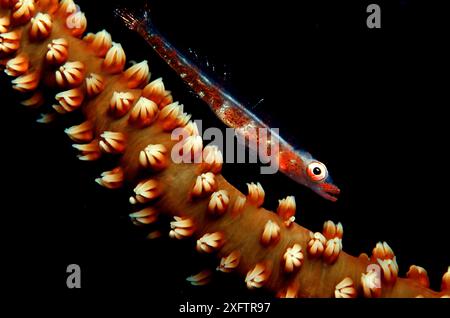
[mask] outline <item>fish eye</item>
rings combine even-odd
[[[310,179],[316,182],[322,181],[322,180],[326,179],[328,174],[326,166],[320,162],[316,161],[311,163],[307,166],[307,174]]]

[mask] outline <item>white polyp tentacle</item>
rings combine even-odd
[[[113,42],[111,47],[108,51],[103,61],[103,68],[108,72],[112,74],[114,74],[122,72],[126,62],[126,56],[121,44]]]
[[[20,46],[21,34],[20,30],[16,30],[9,32],[0,34],[0,53],[8,54],[12,54],[18,50]]]
[[[31,19],[31,25],[29,30],[30,38],[34,40],[42,40],[48,38],[50,35],[52,30],[53,22],[51,17],[49,14],[40,12],[36,14],[36,16]]]
[[[221,232],[215,232],[213,233],[207,233],[197,240],[197,243],[196,248],[198,252],[205,253],[211,253],[219,249],[223,246],[224,242],[224,234]]]
[[[326,242],[325,248],[323,253],[323,257],[326,262],[330,264],[334,263],[337,259],[342,249],[342,242],[340,238],[336,237],[332,239],[331,239]]]
[[[197,159],[201,157],[203,148],[203,141],[201,137],[199,136],[188,136],[184,141],[182,146],[181,153],[184,159],[183,163],[184,162],[195,162],[199,161]]]
[[[66,16],[76,12],[78,9],[74,1],[72,0],[61,0],[59,8],[60,12],[61,12],[66,15]]]
[[[342,250],[342,246],[343,228],[341,223],[336,224],[332,221],[325,221],[323,228],[323,236],[327,239],[323,255],[324,260],[329,264],[333,264],[336,261]]]
[[[84,63],[77,61],[72,62],[67,62],[63,65],[59,67],[59,69],[55,72],[55,76],[57,84],[62,88],[67,87],[73,87],[78,86],[82,83],[84,79],[85,67]]]
[[[147,84],[150,77],[148,62],[145,60],[140,63],[135,64],[133,65],[124,72],[124,76],[126,81],[127,81],[127,86],[132,89],[140,87]],[[155,102],[153,102],[157,106]]]
[[[110,171],[103,172],[100,177],[95,179],[96,182],[100,185],[109,189],[116,189],[122,187],[124,180],[124,173],[121,167],[116,167],[116,168]]]
[[[217,270],[226,273],[228,273],[234,270],[238,267],[240,260],[241,255],[239,251],[236,250],[225,256],[221,258],[219,266],[218,265]]]
[[[159,212],[153,207],[148,207],[132,213],[129,216],[134,224],[139,225],[146,225],[151,224],[157,221]]]
[[[427,271],[422,267],[414,265],[411,265],[409,270],[406,275],[407,277],[416,281],[422,286],[428,288],[430,283],[429,282]]]
[[[268,266],[264,263],[257,263],[254,268],[249,271],[248,272],[245,279],[246,284],[248,289],[261,288],[265,284],[270,276],[271,271]]]
[[[317,232],[313,234],[310,234],[311,236],[309,241],[307,250],[309,254],[313,257],[317,257],[321,256],[325,248],[326,240],[326,238],[319,232]]]
[[[169,233],[169,237],[180,240],[183,239],[190,237],[194,234],[195,230],[194,222],[191,218],[185,217],[174,216],[174,220],[170,224],[171,229]]]
[[[99,145],[101,150],[106,153],[113,154],[119,154],[124,152],[126,147],[126,138],[124,134],[120,132],[104,131],[100,136],[101,140],[100,138]]]
[[[378,242],[372,252],[371,260],[378,263],[381,267],[384,281],[389,284],[394,284],[398,276],[398,270],[399,270],[395,255],[393,251],[389,245],[385,242]]]
[[[192,190],[192,196],[196,197],[200,197],[211,193],[216,190],[217,185],[214,174],[210,172],[202,174],[198,176],[195,182],[194,186]]]
[[[54,113],[41,113],[36,121],[37,123],[44,124],[48,124],[52,122],[56,119],[56,114]]]
[[[372,252],[372,256],[370,260],[375,261],[378,259],[391,259],[394,257],[394,253],[390,246],[385,242],[378,242]]]
[[[191,285],[196,286],[203,286],[211,282],[212,272],[209,270],[204,270],[198,273],[198,274],[187,277],[186,279]]]
[[[398,276],[398,267],[395,256],[393,259],[377,259],[377,261],[380,266],[382,270],[383,276],[384,281],[390,284],[396,283],[395,282]]]
[[[173,97],[170,91],[165,91],[165,95],[164,97],[158,105],[160,109],[161,109],[174,102]]]
[[[74,141],[79,143],[83,142],[83,143],[92,141],[92,140],[94,136],[93,125],[91,121],[86,121],[79,125],[73,126],[65,130],[65,133]]]
[[[18,91],[24,93],[33,91],[38,87],[40,79],[40,73],[38,70],[34,70],[36,71],[29,72],[22,75],[11,81],[13,85],[13,88]]]
[[[53,105],[53,108],[59,113],[64,114],[73,111],[77,109],[81,106],[84,99],[84,94],[82,89],[78,88],[74,88],[57,94],[55,98],[59,103],[59,105]]]
[[[15,77],[19,76],[27,72],[29,68],[29,60],[26,54],[22,53],[16,56],[16,57],[9,60],[6,65],[5,73],[10,76]]]
[[[441,291],[450,291],[450,266],[448,266],[447,272],[443,274],[441,285]]]
[[[223,162],[223,157],[221,152],[217,146],[215,145],[209,145],[205,147],[204,146],[203,153],[203,164],[202,164],[205,170],[208,170],[216,174],[220,173],[222,168]]]
[[[220,190],[215,192],[211,195],[210,200],[208,206],[208,212],[213,215],[221,215],[225,213],[228,207],[228,205],[230,201],[228,193],[226,190]]]
[[[3,16],[0,16],[0,34],[8,32],[11,23],[10,19],[11,18],[7,15]]]
[[[238,216],[243,210],[246,203],[246,197],[242,196],[237,196],[234,202],[231,214],[234,217]]]
[[[357,296],[357,292],[353,281],[350,277],[346,277],[340,282],[336,285],[334,294],[336,299],[337,298],[354,298]]]
[[[324,223],[323,230],[323,235],[329,240],[334,238],[338,238],[342,239],[343,235],[343,227],[341,223],[340,222],[336,225],[334,222],[329,220]]]
[[[165,97],[166,96],[166,92],[164,84],[162,78],[157,78],[144,87],[142,91],[142,96],[143,96],[151,100],[156,103],[159,107],[161,110],[161,103]]]
[[[255,205],[257,207],[261,207],[264,202],[265,194],[265,192],[260,183],[258,182],[257,184],[253,183],[247,183],[248,190],[247,201],[251,204]]]
[[[184,129],[187,133],[187,135],[192,136],[200,136],[198,127],[196,123],[189,120],[185,126],[183,127]]]
[[[295,197],[293,196],[287,196],[287,197],[281,200],[279,200],[279,205],[277,209],[277,214],[281,217],[284,222],[284,223],[288,228],[295,220],[296,206]]]
[[[179,116],[183,114],[183,105],[178,103],[179,102],[175,102],[163,108],[160,112],[159,119],[162,125],[163,130],[166,131],[170,131],[177,127],[179,124]]]
[[[85,31],[87,27],[87,20],[84,13],[79,11],[76,11],[68,16],[66,19],[66,26],[74,37],[80,37]]]
[[[178,116],[177,125],[179,127],[183,127],[183,128],[189,123],[192,116],[192,115],[187,113],[183,113]],[[189,134],[190,136],[194,136],[195,135]]]
[[[161,193],[160,185],[156,180],[152,179],[148,179],[138,183],[138,184],[134,189],[134,191],[135,195],[130,197],[130,200],[129,200],[131,204],[141,203],[146,203],[159,197]]]
[[[93,73],[92,73],[87,77],[86,78],[86,88],[88,96],[91,97],[97,96],[99,94],[104,91],[105,85],[105,79],[100,75]]]
[[[129,110],[134,102],[135,98],[133,94],[129,92],[114,92],[110,101],[110,110],[112,114],[118,117],[124,116]]]
[[[68,58],[68,44],[67,40],[63,38],[58,38],[60,39],[56,39],[52,40],[52,42],[48,44],[48,50],[46,56],[46,62],[52,65],[60,65],[66,62]]]
[[[280,237],[280,229],[279,225],[275,222],[271,220],[268,220],[265,225],[263,232],[261,236],[261,243],[266,246],[267,246],[273,243],[277,243]]]
[[[167,156],[168,150],[164,145],[160,144],[149,144],[145,149],[140,152],[139,157],[139,161],[141,166],[146,169],[150,169],[156,171],[160,170],[166,167],[168,163]]]
[[[284,263],[284,271],[287,273],[291,273],[299,269],[303,263],[304,257],[302,250],[302,248],[300,244],[297,243],[292,246],[287,248],[285,254],[283,255]]]
[[[93,141],[87,144],[75,144],[71,145],[81,153],[77,156],[79,160],[86,161],[93,161],[98,159],[101,155],[101,153],[98,140],[93,140]]]
[[[96,56],[101,57],[105,57],[106,54],[111,47],[112,45],[112,39],[110,34],[105,30],[101,30],[103,31],[100,31],[95,34],[90,33],[86,35],[83,39],[85,41],[89,43],[92,50]]]
[[[136,104],[133,107],[130,114],[129,121],[132,123],[134,123],[140,127],[144,127],[148,126],[153,123],[157,116],[158,108],[156,104],[152,101],[144,97],[140,97]]]
[[[12,15],[11,15],[13,19],[14,20],[19,23],[27,23],[31,18],[34,14],[36,8],[34,0],[18,0],[15,4],[12,9]]]

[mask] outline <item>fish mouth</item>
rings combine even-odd
[[[340,189],[336,186],[330,183],[323,183],[319,184],[316,192],[324,198],[333,202],[336,202],[340,193]]]

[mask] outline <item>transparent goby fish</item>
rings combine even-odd
[[[271,128],[241,103],[232,96],[220,85],[205,74],[199,66],[195,64],[180,52],[156,29],[150,18],[150,12],[148,5],[140,10],[134,11],[120,7],[113,12],[129,29],[138,33],[179,76],[200,99],[204,101],[221,121],[229,127],[235,129],[236,134],[246,141],[246,145],[256,151],[269,154],[276,162],[280,171],[298,183],[308,187],[326,199],[333,201],[337,201],[337,196],[340,192],[339,188],[333,184],[326,167],[323,163],[315,159],[308,152],[297,149],[280,136],[276,130]],[[261,130],[267,132],[264,136],[260,134]]]

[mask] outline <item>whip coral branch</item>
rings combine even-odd
[[[342,251],[343,226],[326,221],[323,231],[314,233],[294,222],[295,200],[292,196],[280,201],[277,213],[263,209],[265,193],[260,183],[248,183],[248,194],[244,195],[221,175],[222,155],[214,146],[204,147],[195,126],[178,102],[173,102],[172,97],[160,78],[149,83],[151,65],[145,61],[134,65],[125,71],[126,55],[121,45],[112,41],[111,36],[105,30],[82,37],[88,23],[83,13],[78,12],[72,0],[64,0],[59,4],[53,0],[41,1],[26,0],[22,1],[2,1],[0,12],[0,53],[2,59],[7,59],[6,73],[13,78],[12,85],[18,92],[38,94],[37,88],[59,89],[52,104],[54,112],[42,116],[42,122],[80,110],[87,119],[78,125],[68,128],[66,132],[80,152],[79,159],[89,161],[112,155],[120,157],[114,168],[101,174],[95,181],[104,187],[113,189],[130,185],[129,194],[133,212],[129,216],[135,224],[152,224],[161,213],[173,217],[169,236],[175,239],[193,239],[193,245],[201,253],[213,254],[218,258],[217,269],[222,272],[237,271],[249,289],[265,288],[282,297],[329,297],[350,298],[358,296],[375,297],[438,297],[450,295],[449,273],[444,274],[441,292],[429,290],[426,270],[416,266],[411,267],[407,278],[398,278],[398,267],[394,253],[387,243],[377,244],[370,258],[364,254],[356,258]],[[180,152],[194,158],[200,153],[206,162],[194,163],[174,163],[169,155],[176,142],[171,139],[172,130],[183,126],[190,136]],[[187,279],[194,285],[203,285],[209,281],[210,272],[202,272]],[[37,94],[35,100],[27,103],[37,105],[43,102]]]

